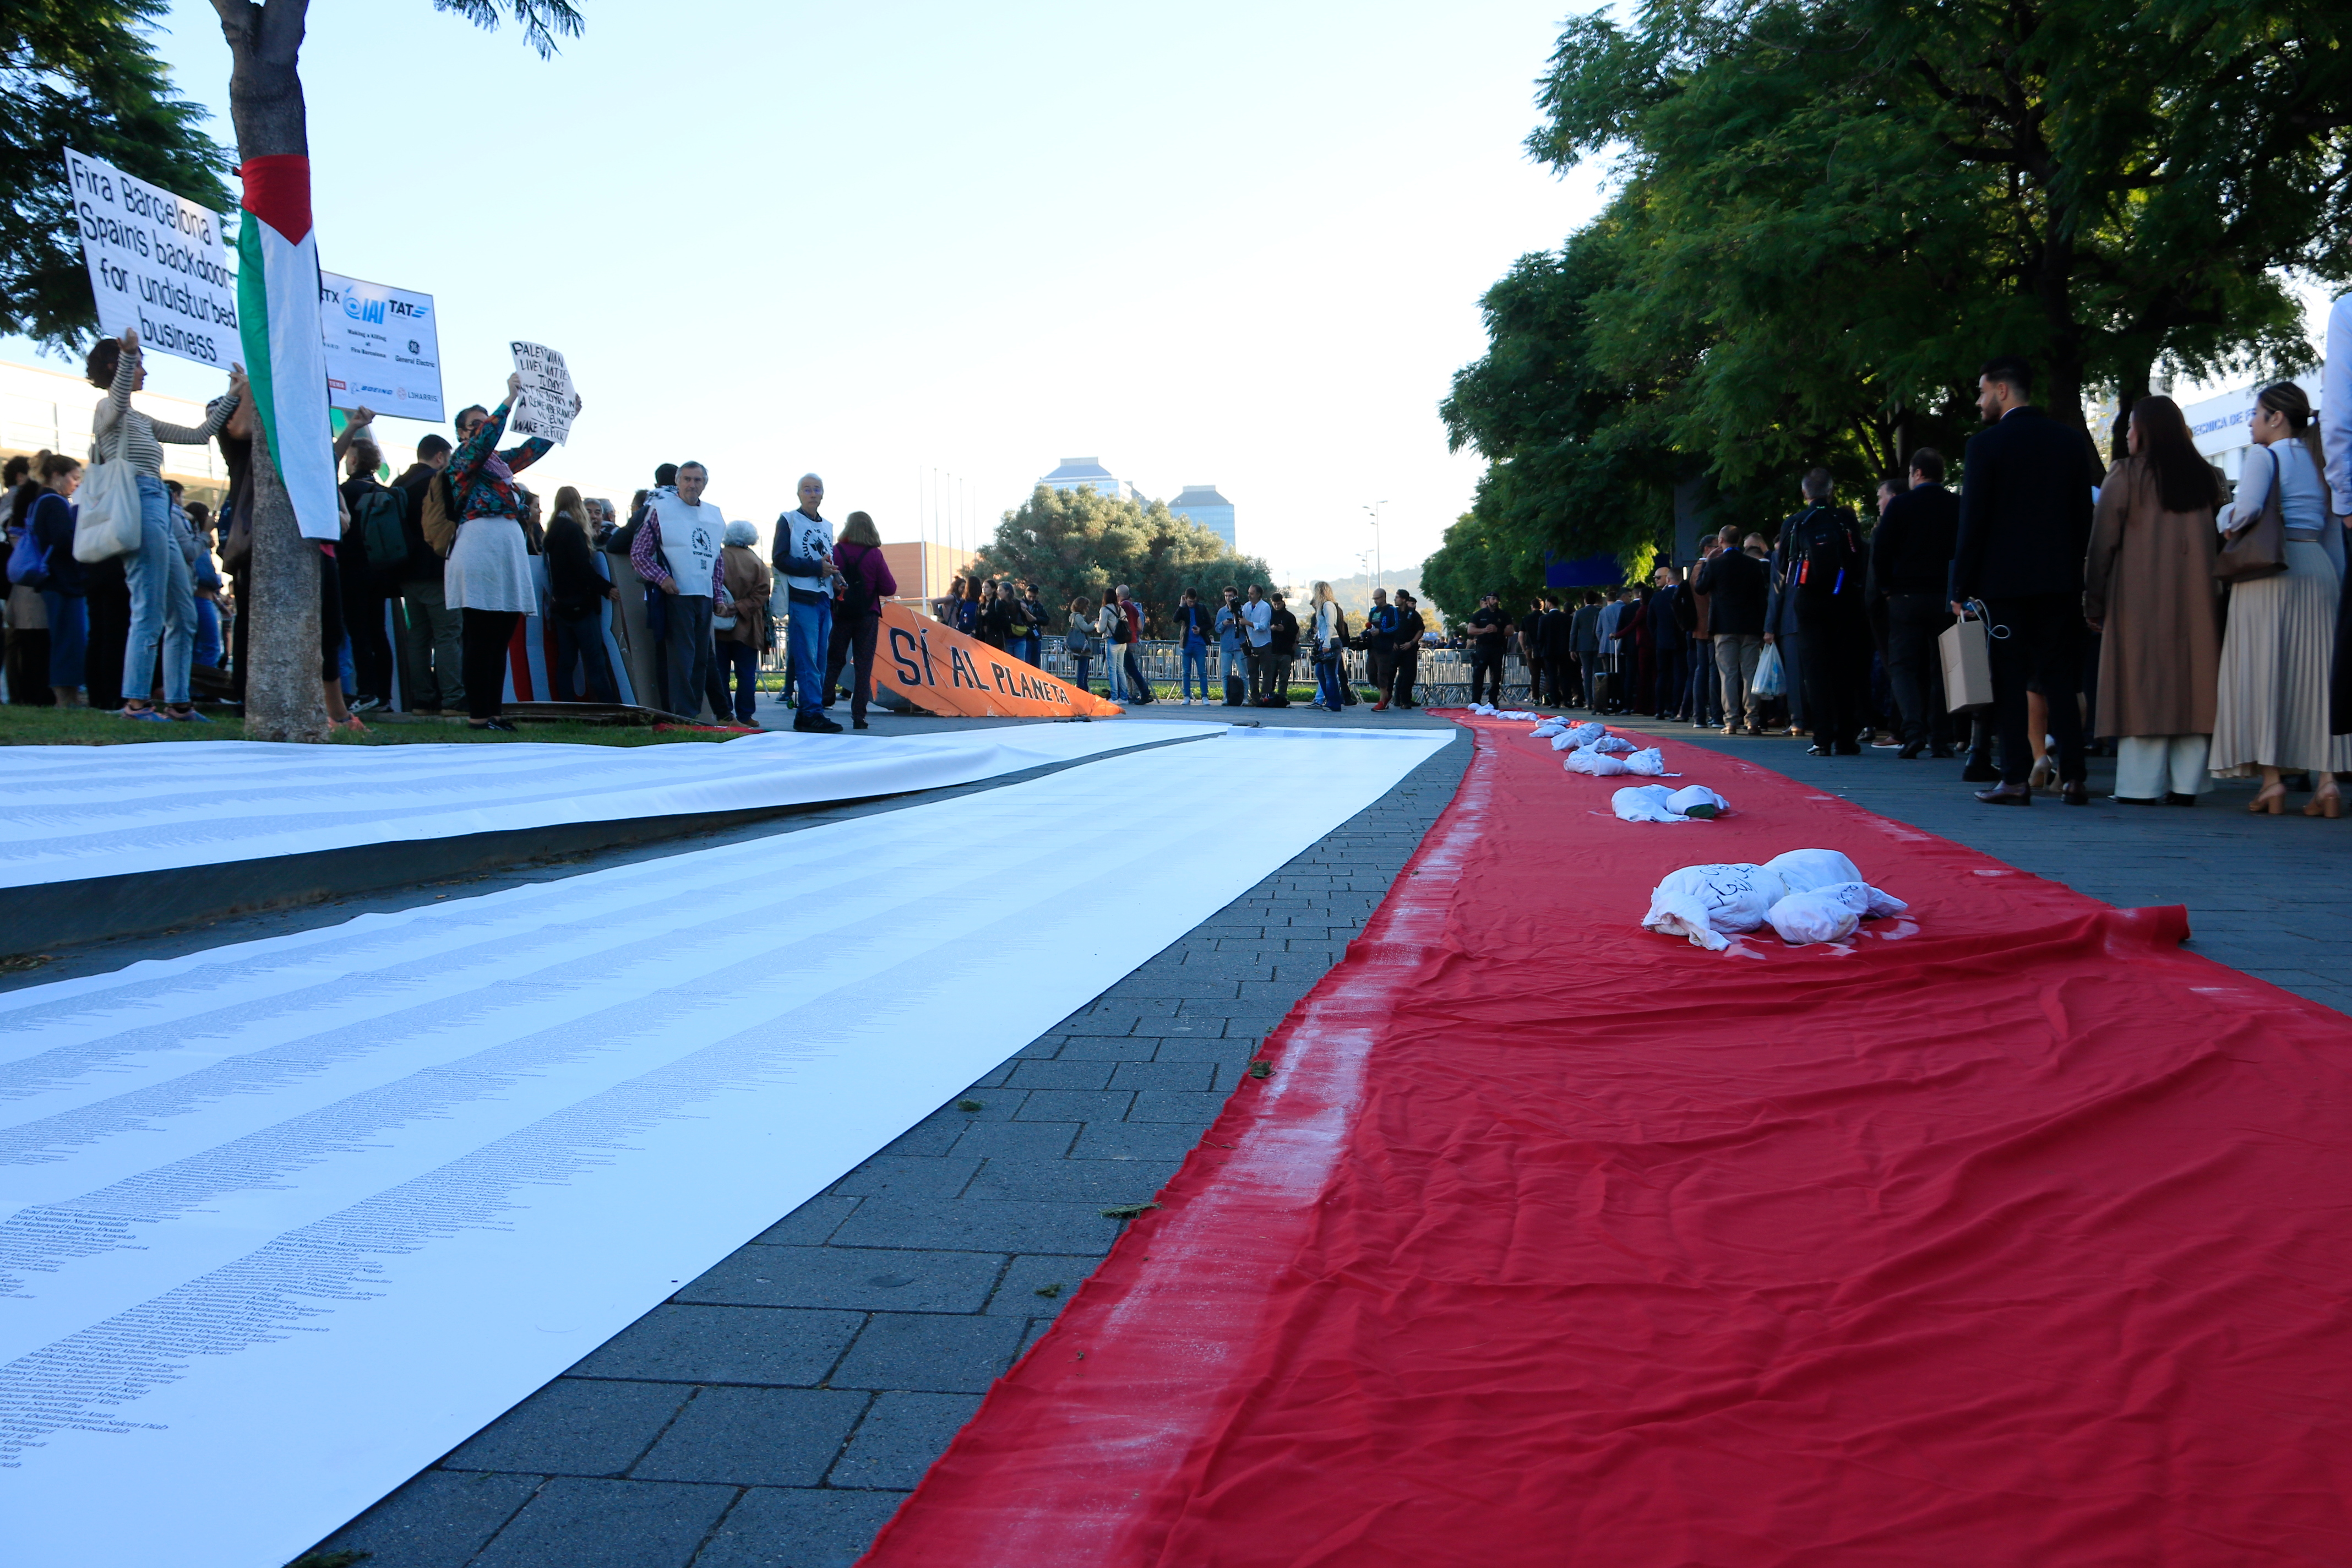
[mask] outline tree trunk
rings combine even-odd
[[[330,738],[320,676],[320,552],[302,537],[271,453],[263,419],[253,419],[254,446],[248,479],[252,548],[250,587],[237,611],[248,616],[245,733],[253,740],[313,742]],[[232,53],[231,108],[241,162],[275,154],[307,155],[307,112],[298,68],[308,0],[213,0]]]

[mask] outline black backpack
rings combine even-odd
[[[1800,551],[1794,576],[1801,590],[1808,598],[1860,591],[1862,557],[1851,514],[1825,507],[1814,507],[1801,516],[1795,527]]]

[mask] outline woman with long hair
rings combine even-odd
[[[990,577],[983,580],[976,628],[971,634],[989,647],[1000,650],[1006,649],[1010,641],[1013,603],[1009,587]]]
[[[604,640],[604,607],[606,601],[617,598],[618,591],[599,566],[591,541],[587,507],[575,487],[564,485],[555,493],[552,518],[544,533],[543,551],[548,578],[548,610],[555,633],[556,651],[551,674],[554,700],[567,702],[583,700],[574,694],[584,687],[587,700],[616,704],[620,700]],[[580,668],[583,679],[576,688],[572,677],[575,666]]]
[[[2286,794],[2282,773],[2306,771],[2315,783],[2305,816],[2339,816],[2340,795],[2334,773],[2352,767],[2352,737],[2329,733],[2329,682],[2336,620],[2345,562],[2343,530],[2331,521],[2324,479],[2324,463],[2307,395],[2291,381],[2263,389],[2249,426],[2256,448],[2249,450],[2226,528],[2254,524],[2266,508],[2277,507],[2284,525],[2285,572],[2233,584],[2221,650],[2210,770],[2216,777],[2263,777],[2250,812],[2281,815]]]
[[[958,607],[957,629],[968,636],[977,637],[982,604],[982,578],[977,572],[965,578],[963,597]]]
[[[55,707],[75,706],[84,701],[87,620],[86,596],[88,568],[74,558],[72,547],[78,514],[70,500],[81,479],[82,464],[67,454],[43,451],[37,474],[40,489],[23,510],[25,530],[46,556],[46,572],[30,584],[42,596],[49,630],[47,676]]]
[[[965,577],[959,574],[953,577],[945,595],[932,603],[932,613],[935,619],[950,627],[960,627],[965,584]]]
[[[1079,596],[1072,600],[1068,607],[1068,625],[1065,639],[1066,650],[1075,662],[1075,687],[1081,691],[1090,691],[1088,683],[1093,647],[1092,601],[1090,597]]]
[[[1336,714],[1342,711],[1346,701],[1342,689],[1347,624],[1329,583],[1318,580],[1312,584],[1312,634],[1317,686],[1317,704]]]
[[[2167,396],[2148,396],[2134,403],[2126,427],[2127,456],[2113,468],[2101,489],[2084,567],[2086,621],[2101,637],[2095,709],[2101,731],[2118,740],[2115,800],[2121,804],[2191,805],[2209,786],[2208,756],[2215,718],[2221,633],[2213,565],[2218,545],[2212,519],[2221,498],[2215,475],[2198,449],[2178,405]]]
[[[898,585],[886,560],[877,527],[867,513],[855,510],[848,515],[835,547],[835,561],[841,572],[828,650],[825,690],[829,700],[845,663],[854,660],[854,685],[851,689],[853,729],[866,730],[874,661],[883,604],[897,594]]]
[[[1123,656],[1128,646],[1129,624],[1114,594],[1107,594],[1097,615],[1097,625],[1098,637],[1102,644],[1108,694],[1111,700],[1123,703],[1129,700]]]

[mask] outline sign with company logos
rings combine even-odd
[[[320,314],[324,336],[331,406],[348,411],[365,405],[380,416],[438,423],[445,418],[435,306],[431,296],[320,271]]]

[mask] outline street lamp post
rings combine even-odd
[[[1374,586],[1381,585],[1382,567],[1380,547],[1381,510],[1389,501],[1384,500],[1367,506],[1362,509],[1370,513],[1375,532],[1375,543],[1373,552]]]

